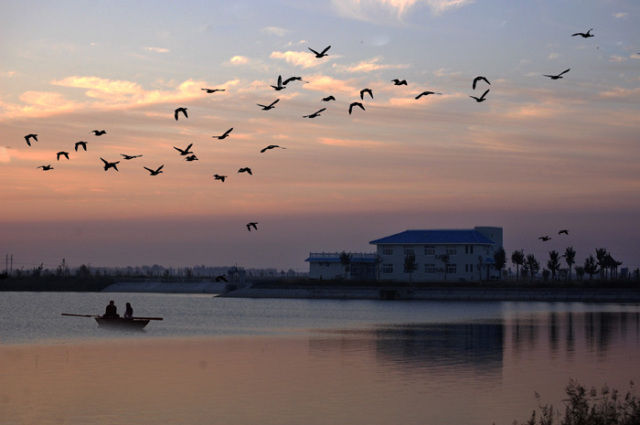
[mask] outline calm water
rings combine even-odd
[[[196,295],[39,293],[0,293],[0,424],[306,424],[511,424],[514,419],[523,421],[538,404],[533,392],[541,393],[542,401],[561,405],[564,388],[572,377],[584,384],[628,389],[629,380],[640,381],[640,305],[541,303],[485,303],[227,299]],[[151,322],[144,332],[123,333],[100,329],[91,318],[61,317],[62,312],[89,314],[101,313],[110,298],[121,308],[129,300],[139,316],[164,316],[164,321]]]

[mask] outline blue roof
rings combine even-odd
[[[396,234],[371,241],[370,244],[486,244],[492,245],[494,242],[476,230],[470,229],[461,229],[457,230],[409,230]]]

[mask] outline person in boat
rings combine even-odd
[[[127,301],[124,316],[125,319],[133,319],[133,310],[131,304],[128,302]]]
[[[117,308],[113,300],[112,299],[106,307],[105,314],[104,312],[103,318],[118,318],[119,316],[117,312]]]

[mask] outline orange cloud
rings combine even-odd
[[[348,66],[344,66],[335,64],[333,66],[336,70],[340,71],[353,72],[371,72],[379,70],[388,69],[405,69],[410,66],[406,64],[383,64],[379,63],[382,59],[382,57],[376,57],[371,59],[362,61],[356,64]]]
[[[229,59],[229,63],[233,65],[243,65],[249,63],[249,58],[239,55],[235,55],[237,56],[234,56]]]
[[[302,85],[304,89],[315,91],[337,93],[348,93],[350,94],[359,90],[353,85],[351,80],[341,80],[325,75],[314,75],[312,76],[306,77],[309,83]]]
[[[631,97],[640,96],[640,87],[637,88],[629,89],[619,87],[615,87],[615,88],[605,91],[599,93],[600,97],[611,98],[626,98]]]
[[[362,140],[346,139],[330,138],[322,137],[317,139],[319,143],[327,145],[344,147],[357,148],[376,148],[384,145],[384,143],[382,142],[371,140]]]
[[[282,52],[278,51],[273,51],[270,55],[271,58],[280,59],[284,59],[287,63],[304,68],[308,68],[316,66],[324,62],[324,61],[317,59],[311,52],[289,51]]]

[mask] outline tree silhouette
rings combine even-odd
[[[533,254],[528,254],[525,261],[529,274],[531,280],[533,280],[538,272],[540,268],[540,264],[539,263]]]
[[[572,268],[573,264],[575,264],[575,257],[576,253],[572,246],[566,248],[564,253],[563,256],[569,268],[568,280],[570,281],[571,280]]]
[[[351,262],[352,256],[351,254],[344,251],[342,251],[340,255],[340,261],[344,268],[345,272],[345,278],[348,279],[349,277],[350,266]]]
[[[596,260],[593,256],[594,255],[589,255],[585,260],[583,268],[584,268],[585,273],[586,273],[590,276],[590,280],[591,280],[594,274],[598,273],[598,264]]]
[[[604,248],[598,248],[594,251],[596,251],[596,255],[597,263],[600,268],[601,279],[605,279],[606,281],[607,275],[606,277],[607,263],[607,259],[608,251]]]
[[[558,271],[560,267],[560,256],[558,252],[554,250],[553,250],[549,252],[549,259],[547,262],[547,266],[551,274],[552,279],[555,280],[556,278],[556,274]]]
[[[506,262],[506,255],[505,251],[501,246],[494,254],[493,259],[494,257],[494,266],[499,273],[500,278],[502,278],[502,270],[505,266]]]
[[[585,268],[581,266],[577,266],[575,269],[578,280],[582,280],[585,273]]]
[[[517,250],[512,253],[511,258],[512,263],[516,265],[516,279],[519,280],[520,276],[520,267],[524,265],[525,261],[525,257],[524,252],[523,250]]]
[[[409,274],[409,279],[411,282],[412,278],[412,274],[417,268],[417,264],[415,258],[415,254],[409,253],[408,252],[405,256],[404,263],[404,272]]]

